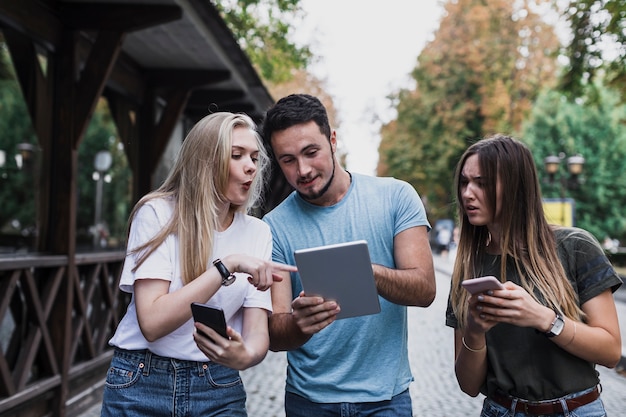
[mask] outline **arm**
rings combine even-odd
[[[261,362],[267,353],[269,345],[267,311],[260,308],[244,308],[243,317],[243,329],[241,335],[229,326],[227,330],[230,339],[223,338],[212,329],[196,321],[195,327],[209,336],[211,340],[195,331],[194,338],[198,347],[210,360],[233,369],[244,370]]]
[[[333,322],[339,310],[335,301],[325,301],[320,297],[305,297],[303,293],[293,301],[290,274],[284,273],[280,282],[276,282],[271,288],[273,312],[269,319],[270,349],[274,351],[282,351],[295,349],[307,342],[313,334],[323,329]]]
[[[218,291],[221,285],[221,277],[216,268],[213,267],[179,290],[169,293],[170,281],[158,279],[137,279],[134,285],[135,299],[138,322],[143,335],[150,343],[174,331],[191,318],[191,310],[190,306],[192,302],[204,302]]]
[[[468,332],[464,336],[463,332],[457,329],[454,334],[455,350],[455,372],[457,380],[462,391],[475,398],[479,393],[481,387],[485,380],[487,372],[487,362],[485,333],[479,332],[474,333]],[[463,343],[463,336],[465,339],[465,343],[469,348],[465,347]]]
[[[144,336],[149,341],[153,341],[174,331],[192,317],[190,306],[192,302],[204,303],[220,289],[222,278],[217,269],[211,265],[207,270],[191,282],[174,292],[169,292],[170,282],[162,279],[137,279],[134,285],[136,307],[139,325]],[[269,287],[273,280],[281,279],[277,276],[280,271],[295,270],[295,267],[262,260],[252,256],[237,254],[239,255],[229,255],[222,259],[223,262],[231,272],[242,272],[251,275],[249,279],[250,283],[260,289]]]
[[[391,302],[402,305],[425,307],[429,306],[435,298],[436,290],[435,276],[431,250],[427,235],[427,229],[424,225],[410,228],[401,232],[395,236],[393,245],[395,262],[397,269],[387,268],[381,265],[373,264],[373,270],[379,294]]]
[[[550,339],[555,343],[568,352],[590,362],[613,368],[618,363],[621,356],[621,340],[617,314],[611,290],[608,289],[586,302],[581,307],[587,316],[586,323],[575,322],[568,318],[564,318],[565,325],[561,333]],[[482,313],[494,322],[503,322],[522,327],[531,327],[543,332],[548,332],[555,317],[555,313],[549,308],[539,304],[522,288],[508,281],[505,285],[507,289],[494,292],[494,296],[485,295],[477,298],[485,303],[482,308]]]
[[[552,341],[568,352],[585,360],[611,368],[615,367],[621,358],[621,339],[618,319],[613,296],[610,290],[607,290],[583,304],[582,309],[587,317],[587,323],[575,322],[568,318],[564,318],[565,324],[561,334],[552,338]],[[546,314],[549,319],[548,326],[539,330],[548,331],[551,323],[555,316],[554,312],[550,311]]]

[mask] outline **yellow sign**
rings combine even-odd
[[[574,216],[575,208],[573,199],[544,199],[543,204],[544,212],[546,216],[548,223],[570,227],[575,225]]]

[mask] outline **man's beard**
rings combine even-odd
[[[335,170],[336,165],[334,156],[333,154],[332,159],[333,166],[332,173],[328,181],[318,192],[306,195],[298,191],[299,196],[307,201],[315,200],[323,196],[327,192],[331,185],[334,178]]]

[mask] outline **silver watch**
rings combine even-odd
[[[555,320],[551,323],[551,327],[549,331],[544,334],[548,337],[554,337],[560,335],[564,327],[564,321],[563,317],[560,313],[555,311],[556,315]]]

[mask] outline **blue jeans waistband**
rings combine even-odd
[[[142,350],[128,350],[116,348],[114,354],[114,356],[131,360],[139,361],[143,363],[144,375],[150,368],[165,369],[197,369],[200,375],[210,366],[210,362],[202,362],[178,359],[157,355],[146,349]]]

